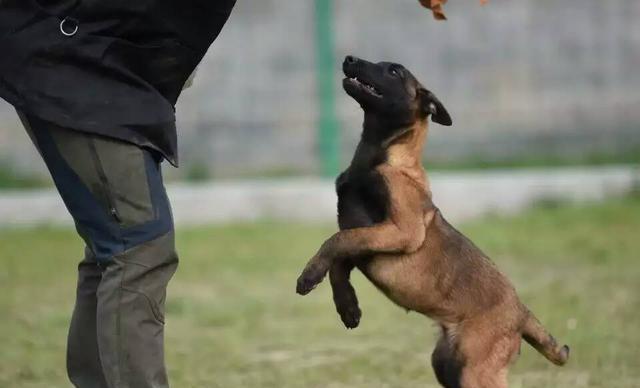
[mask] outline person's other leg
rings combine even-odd
[[[98,347],[96,325],[97,299],[97,290],[102,278],[102,270],[98,264],[92,251],[88,245],[85,249],[85,256],[78,266],[78,274],[76,300],[70,324],[67,345],[67,372],[70,380],[74,386],[81,388],[87,387],[108,388],[102,368]],[[65,172],[59,165],[49,158],[50,150],[46,150],[46,155],[42,151],[38,139],[43,137],[42,132],[48,131],[48,128],[37,120],[30,120],[25,114],[18,112],[21,120],[27,132],[42,156],[60,192],[67,192],[69,188],[60,189],[61,182],[57,182],[58,175]],[[36,124],[37,137],[31,124]]]
[[[21,115],[50,171],[59,191],[76,224],[77,228],[103,272],[97,289],[96,308],[96,333],[99,357],[107,386],[111,388],[123,388],[168,387],[163,353],[164,300],[167,283],[175,271],[178,261],[174,246],[173,225],[169,204],[162,180],[159,159],[155,153],[127,143],[57,127],[33,117]],[[74,380],[75,371],[70,367],[69,374],[77,388],[99,386],[99,376],[89,385]],[[78,332],[71,330],[70,343],[83,342]],[[88,352],[92,347],[80,347]],[[96,354],[85,354],[86,358]]]

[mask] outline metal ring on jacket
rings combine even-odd
[[[76,19],[65,17],[60,23],[59,27],[62,34],[69,37],[74,36],[77,32],[79,28],[79,23]],[[65,28],[65,24],[72,24],[73,27],[72,27],[71,31],[66,30]]]

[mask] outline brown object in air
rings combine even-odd
[[[429,9],[432,10],[435,20],[447,20],[446,14],[445,16],[443,9],[444,4],[446,4],[448,0],[419,0],[420,4]],[[489,0],[479,0],[482,5],[486,4]]]

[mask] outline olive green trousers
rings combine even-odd
[[[153,151],[120,141],[59,127],[26,114],[19,113],[24,125],[43,158],[59,192],[75,223],[78,233],[86,245],[84,259],[79,263],[76,300],[68,337],[67,368],[70,380],[76,388],[163,388],[169,386],[164,359],[164,317],[166,288],[178,265],[178,258],[175,250],[173,220],[161,173],[161,157]]]

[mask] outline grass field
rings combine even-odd
[[[346,387],[437,387],[428,362],[436,333],[435,326],[424,317],[403,312],[380,295],[360,274],[354,276],[363,311],[361,327],[354,331],[344,330],[335,314],[327,283],[303,299],[293,293],[297,272],[333,228],[265,223],[259,224],[182,230],[178,235],[182,264],[168,292],[167,355],[173,387]],[[591,206],[551,206],[535,209],[514,218],[493,217],[460,226],[511,277],[523,299],[555,335],[572,347],[572,357],[565,369],[552,366],[525,344],[510,378],[512,388],[572,387],[640,388],[640,198],[627,198]],[[81,243],[69,229],[0,230],[0,388],[69,387],[64,370],[65,337],[74,293],[74,268],[81,251]]]

